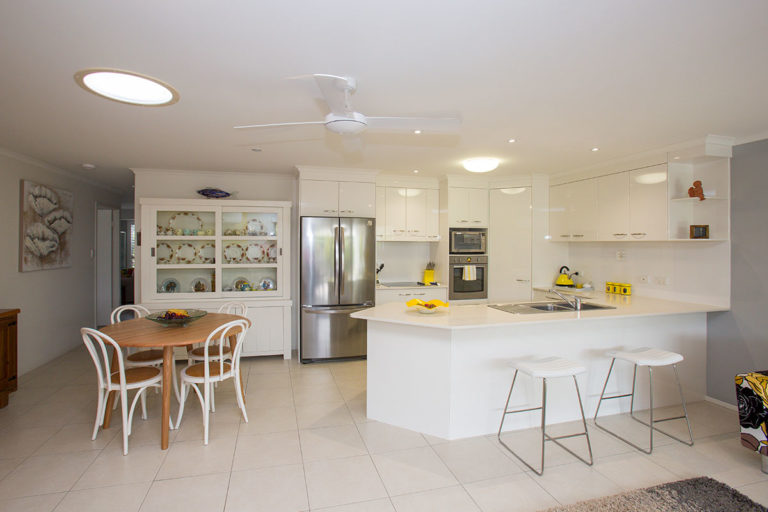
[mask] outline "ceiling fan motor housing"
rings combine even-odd
[[[345,134],[359,134],[367,128],[367,120],[365,116],[357,112],[353,112],[348,116],[342,116],[331,113],[325,117],[325,126],[332,132],[344,135]]]

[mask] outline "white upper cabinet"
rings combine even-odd
[[[629,221],[630,215],[629,192],[629,173],[623,172],[597,178],[597,189],[599,213],[599,219],[598,240],[625,240],[629,238]]]
[[[595,178],[550,187],[550,231],[551,239],[557,241],[597,241],[598,224],[597,185]]]
[[[571,236],[568,224],[568,217],[567,213],[568,207],[568,184],[550,186],[549,197],[549,232],[552,241],[570,241]]]
[[[375,183],[355,182],[338,182],[339,216],[344,217],[353,217],[372,218],[376,216],[375,199]]]
[[[490,228],[492,235],[489,239],[489,273],[491,277],[488,288],[488,299],[492,302],[523,300],[530,300],[532,291],[531,281],[532,255],[532,229],[531,188],[527,187],[496,189],[490,191]]]
[[[376,216],[376,188],[374,183],[360,182],[348,182],[302,179],[300,185],[300,211],[302,216],[347,217],[357,217],[372,218]]]
[[[457,187],[449,187],[448,191],[449,211],[449,227],[488,227],[489,207],[488,189],[484,189]]]
[[[439,194],[437,189],[391,187],[377,187],[384,190],[385,204],[383,211],[378,207],[377,224],[381,224],[384,236],[376,238],[388,241],[439,241]]]
[[[376,186],[376,240],[384,240],[386,229],[386,188]]]
[[[629,178],[629,234],[632,239],[645,240],[668,240],[668,224],[667,220],[668,194],[667,190],[668,176],[666,163],[646,168],[639,169],[628,172]]]

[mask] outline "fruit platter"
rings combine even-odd
[[[446,310],[450,304],[437,299],[426,302],[420,299],[411,299],[406,304],[409,308],[413,308],[421,314],[433,314],[439,312],[437,311]]]
[[[152,313],[146,316],[146,318],[165,326],[184,326],[193,321],[203,317],[208,313],[204,310],[192,309],[167,309],[169,310]]]

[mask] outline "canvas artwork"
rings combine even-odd
[[[21,240],[20,271],[31,271],[60,268],[71,266],[70,244],[73,221],[73,194],[68,191],[22,179],[21,186],[21,227],[20,232]]]

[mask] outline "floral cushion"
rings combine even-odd
[[[768,370],[737,375],[735,379],[740,423],[741,427],[741,444],[768,457]]]

